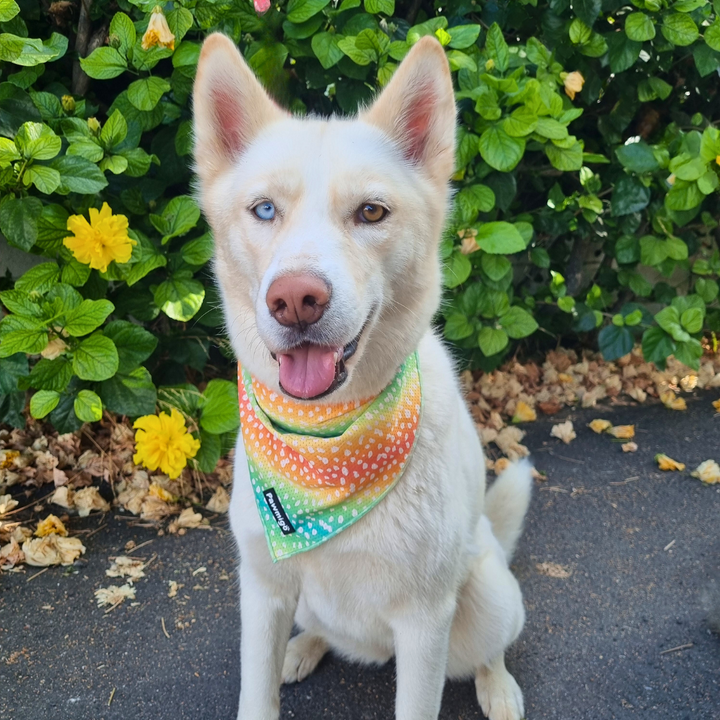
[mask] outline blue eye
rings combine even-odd
[[[264,221],[268,221],[273,219],[276,211],[273,203],[269,201],[266,201],[259,204],[253,208],[253,212],[258,218]]]

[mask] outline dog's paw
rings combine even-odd
[[[303,681],[313,672],[328,649],[326,642],[321,638],[306,632],[303,632],[289,640],[282,671],[283,683],[288,684]]]
[[[492,670],[482,669],[476,674],[476,686],[478,701],[485,716],[490,720],[522,720],[524,716],[524,706],[522,692],[514,678],[505,668],[504,664]]]

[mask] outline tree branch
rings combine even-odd
[[[72,95],[77,95],[84,96],[88,89],[89,85],[89,78],[80,65],[80,58],[86,57],[88,53],[88,48],[91,37],[92,25],[90,16],[93,0],[80,0],[80,13],[78,23],[78,28],[76,37],[75,48],[77,55],[73,65],[72,90]]]

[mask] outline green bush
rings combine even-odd
[[[292,0],[275,4],[261,17],[248,0],[175,0],[162,6],[174,43],[142,48],[154,2],[89,0],[77,5],[0,0],[0,229],[10,245],[46,259],[17,280],[3,279],[0,299],[7,313],[0,323],[0,420],[20,426],[28,388],[34,390],[29,411],[65,433],[101,416],[103,409],[134,417],[173,405],[184,411],[202,442],[198,466],[210,470],[237,430],[236,388],[228,378],[230,362],[209,267],[213,241],[190,193],[191,89],[202,37],[216,29],[232,36],[270,92],[295,113],[353,112],[386,82],[414,42],[431,33],[445,46],[456,84],[460,123],[457,159],[455,212],[441,246],[448,296],[440,322],[472,366],[495,367],[521,337],[532,346],[595,333],[606,359],[620,358],[641,340],[645,357],[662,366],[669,354],[697,368],[703,332],[720,331],[718,224],[719,120],[720,0],[633,0],[633,6],[617,0],[530,0],[430,2],[382,0]],[[105,203],[129,221],[130,259],[93,268],[79,261],[64,244],[71,215],[87,217]],[[202,394],[196,387],[213,376]]]

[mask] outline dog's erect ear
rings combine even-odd
[[[245,148],[261,128],[285,116],[285,112],[272,101],[253,74],[233,42],[227,37],[218,32],[209,36],[204,42],[198,65],[193,95],[194,125],[195,146],[194,151],[197,171],[203,181],[207,181],[227,167]]]
[[[439,42],[431,37],[424,37],[415,44],[375,103],[361,115],[362,119],[383,129],[399,144],[408,160],[425,168],[433,178],[445,183],[449,180],[454,168],[456,113],[452,80],[447,60]]]

